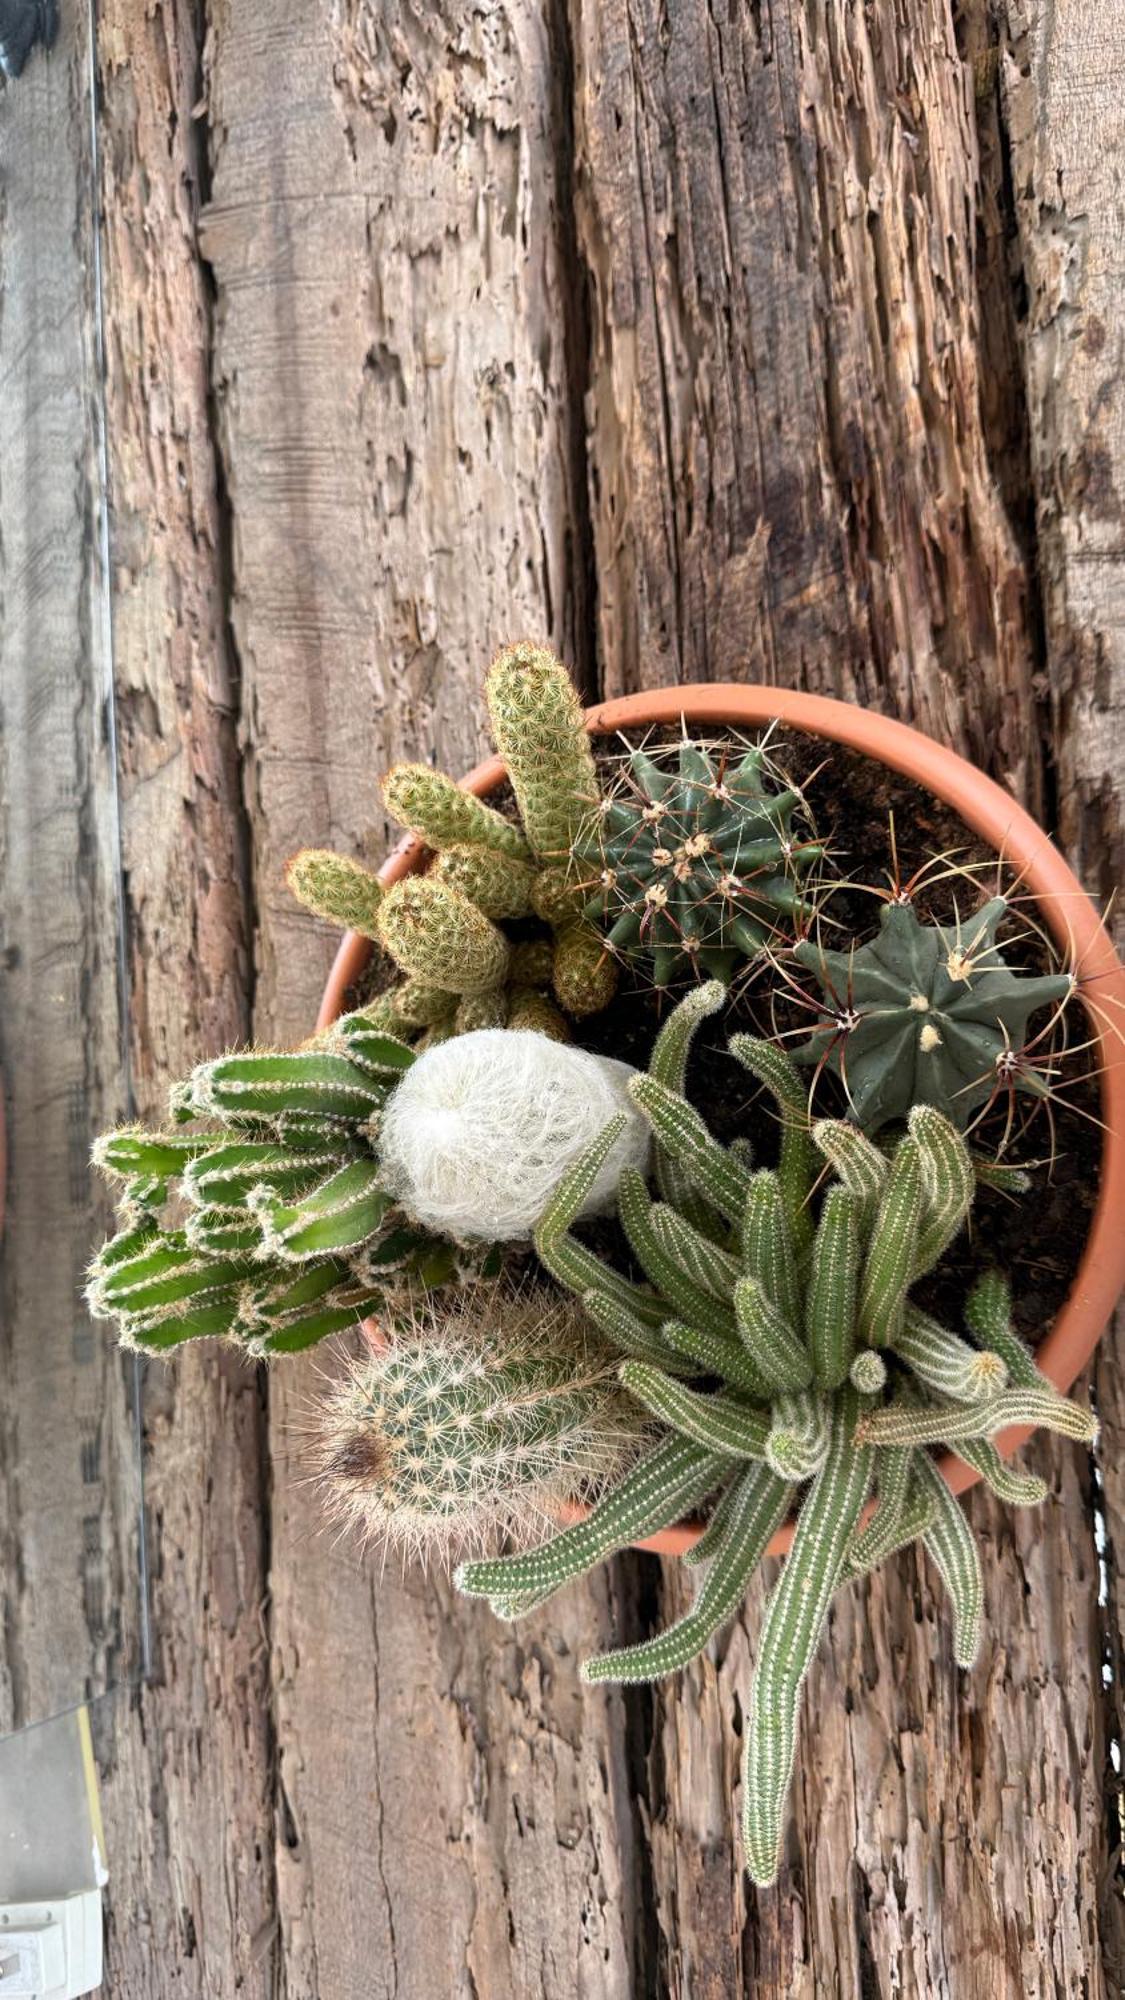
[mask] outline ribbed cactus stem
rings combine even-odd
[[[860,1401],[853,1390],[843,1390],[834,1419],[828,1453],[800,1513],[791,1550],[768,1605],[760,1640],[747,1720],[743,1773],[743,1841],[746,1864],[755,1883],[771,1883],[777,1873],[784,1806],[792,1774],[800,1693],[871,1481],[872,1454],[853,1445]]]
[[[623,1475],[604,1499],[595,1505],[586,1519],[565,1530],[542,1547],[522,1555],[465,1564],[457,1574],[457,1584],[467,1595],[496,1598],[529,1591],[540,1600],[629,1542],[658,1532],[696,1504],[715,1484],[725,1462],[722,1457],[676,1434],[659,1443]]]
[[[648,1364],[634,1361],[623,1364],[619,1373],[623,1385],[635,1399],[657,1416],[666,1426],[715,1453],[736,1458],[763,1458],[766,1454],[770,1431],[769,1414],[755,1409],[737,1396],[718,1391],[703,1395]]]
[[[902,1324],[893,1337],[891,1345],[925,1386],[956,1401],[975,1403],[999,1393],[1008,1381],[1008,1370],[1000,1356],[989,1349],[980,1350],[971,1346],[911,1303],[906,1309]]]
[[[346,929],[352,929],[369,938],[376,937],[384,891],[376,876],[358,862],[327,850],[307,849],[299,852],[289,862],[286,872],[287,885],[297,901],[315,914]]]
[[[795,960],[820,983],[827,1019],[798,1052],[798,1059],[811,1065],[826,1064],[845,1080],[854,1119],[868,1132],[907,1115],[913,1105],[934,1105],[953,1124],[963,1129],[975,1109],[993,1097],[1007,1075],[1010,1087],[1044,1095],[1047,1084],[1034,1063],[1006,1065],[1006,1058],[1025,1043],[1032,1015],[1066,1002],[1076,985],[1069,972],[1039,976],[1009,970],[995,937],[1009,906],[1001,896],[953,927],[921,924],[908,902],[883,904],[879,937],[848,951],[829,951],[811,937],[795,945]]]
[[[583,1666],[583,1678],[590,1683],[613,1682],[626,1683],[658,1679],[688,1664],[734,1615],[769,1542],[787,1514],[793,1489],[764,1465],[752,1465],[740,1473],[715,1512],[718,1531],[709,1548],[709,1567],[693,1608],[674,1625],[647,1642],[596,1657]]]
[[[637,1454],[645,1427],[616,1385],[611,1364],[572,1303],[542,1293],[487,1289],[408,1320],[397,1319],[389,1349],[357,1366],[330,1399],[322,1416],[321,1469],[332,1502],[368,1535],[426,1552],[479,1547],[512,1531],[525,1536],[582,1484],[603,1485]]]
[[[1009,1427],[1022,1426],[1047,1429],[1078,1442],[1091,1443],[1096,1439],[1098,1426],[1092,1413],[1065,1399],[1046,1382],[1040,1387],[1015,1387],[982,1401],[931,1409],[912,1405],[889,1405],[864,1417],[857,1441],[871,1443],[899,1443],[920,1446],[944,1442],[956,1444],[962,1439],[991,1438]]]

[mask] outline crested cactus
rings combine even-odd
[[[753,1879],[766,1884],[776,1873],[802,1686],[835,1588],[920,1536],[953,1598],[956,1659],[972,1660],[980,1618],[980,1566],[964,1515],[929,1457],[929,1445],[952,1440],[1006,1499],[1036,1500],[1041,1484],[1006,1469],[990,1440],[1008,1423],[1033,1422],[1088,1441],[1092,1419],[1048,1384],[1012,1330],[1005,1286],[997,1276],[981,1281],[965,1306],[967,1339],[919,1310],[909,1289],[942,1256],[965,1222],[977,1184],[972,1157],[950,1120],[927,1103],[910,1109],[906,1132],[886,1155],[844,1121],[797,1127],[800,1081],[778,1050],[737,1036],[731,1050],[773,1092],[783,1119],[782,1165],[753,1172],[744,1150],[720,1147],[680,1092],[694,1026],[724,1001],[716,982],[688,996],[658,1037],[649,1073],[632,1081],[628,1093],[653,1130],[660,1201],[652,1198],[639,1172],[625,1170],[618,1185],[618,1216],[644,1283],[613,1270],[571,1232],[620,1132],[615,1118],[571,1169],[541,1218],[535,1244],[545,1269],[577,1295],[602,1334],[623,1353],[622,1383],[666,1428],[667,1435],[603,1495],[586,1519],[530,1552],[467,1564],[458,1574],[463,1590],[490,1598],[502,1616],[521,1613],[625,1542],[660,1529],[709,1496],[712,1510],[698,1555],[708,1560],[705,1584],[689,1616],[653,1640],[589,1662],[589,1680],[644,1680],[684,1665],[731,1614],[799,1488],[806,1487],[789,1556],[767,1608],[750,1699],[744,1753],[744,1853]],[[818,1166],[836,1174],[811,1214]]]
[[[505,1535],[524,1541],[555,1519],[560,1506],[580,1493],[597,1493],[635,1457],[651,1426],[617,1380],[616,1357],[595,1332],[576,1302],[555,1292],[506,1287],[472,1288],[435,1307],[395,1314],[387,1351],[363,1359],[333,1391],[318,1413],[317,1465],[332,1508],[369,1537],[426,1557],[497,1545]]]
[[[885,902],[877,938],[848,952],[826,949],[809,937],[795,945],[794,959],[822,988],[819,1009],[829,1017],[795,1053],[797,1061],[831,1069],[844,1083],[852,1117],[867,1132],[904,1117],[913,1104],[933,1104],[961,1130],[974,1112],[1005,1091],[1047,1096],[1050,1084],[1040,1068],[1022,1053],[1031,1015],[1064,1004],[1077,984],[1071,973],[1036,975],[1010,970],[996,941],[997,928],[1009,909],[1006,899],[997,896],[971,917],[953,927],[920,923],[909,902]]]
[[[152,1133],[133,1126],[105,1135],[94,1147],[94,1162],[124,1189],[122,1228],[93,1259],[87,1295],[93,1313],[116,1319],[123,1345],[163,1353],[191,1338],[226,1337],[255,1357],[296,1351],[356,1323],[405,1287],[438,1285],[457,1273],[453,1249],[408,1221],[384,1184],[378,1153],[378,1128],[395,1087],[415,1060],[411,1049],[383,1033],[363,1011],[346,1017],[315,1044],[295,1053],[251,1051],[200,1064],[174,1094],[175,1117],[194,1129]],[[158,1217],[175,1196],[180,1213],[175,1227],[162,1228]]]
[[[651,959],[655,983],[662,987],[682,971],[729,981],[739,961],[757,957],[782,926],[791,926],[804,913],[801,876],[825,850],[795,833],[792,819],[802,803],[800,792],[777,782],[762,748],[751,748],[734,764],[712,754],[705,745],[686,740],[676,747],[634,752],[624,763],[621,781],[580,828],[573,842],[574,862],[587,884],[587,915],[602,926],[613,951]]]

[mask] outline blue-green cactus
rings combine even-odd
[[[794,946],[795,961],[818,981],[827,1018],[795,1053],[798,1062],[829,1067],[844,1082],[853,1119],[868,1132],[905,1117],[913,1104],[933,1104],[961,1130],[979,1107],[1009,1088],[1046,1096],[1050,1085],[1037,1066],[1019,1058],[1034,1013],[1064,1004],[1077,983],[1070,973],[1036,975],[1010,970],[995,939],[1009,905],[998,896],[955,927],[921,923],[909,903],[884,903],[878,937],[849,951],[827,949],[810,937]]]

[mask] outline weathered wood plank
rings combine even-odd
[[[582,505],[573,453],[549,39],[538,7],[294,10],[271,0],[255,9],[217,8],[212,106],[216,175],[203,238],[219,296],[217,379],[235,528],[232,606],[243,670],[259,942],[256,1023],[260,1034],[300,1035],[312,1020],[332,941],[287,902],[282,860],[300,841],[329,839],[352,851],[384,838],[375,774],[402,750],[463,769],[482,748],[479,684],[490,649],[517,630],[547,631],[569,648],[575,632],[570,574]],[[607,1627],[605,1579],[514,1638],[436,1579],[407,1578],[332,1543],[303,1478],[300,1426],[322,1359],[270,1376],[273,1470],[271,1633],[279,1767],[278,1880],[287,1990],[297,1995],[627,1992],[632,1978],[632,1828],[619,1700],[583,1700],[574,1667]]]
[[[0,95],[0,843],[4,889],[0,918],[0,1042],[8,1117],[8,1205],[0,1284],[0,1729],[35,1722],[136,1671],[139,1663],[138,1470],[131,1405],[132,1370],[91,1325],[81,1300],[86,1261],[106,1222],[107,1205],[89,1182],[87,1159],[91,1135],[123,1110],[118,971],[117,859],[104,611],[87,44],[82,22],[70,20],[52,57],[33,56],[21,81]]]
[[[140,1112],[159,1118],[170,1082],[202,1057],[246,1038],[250,1019],[247,856],[236,741],[237,665],[227,630],[227,538],[210,410],[210,292],[194,234],[206,176],[206,129],[198,117],[203,23],[194,7],[167,4],[151,9],[105,0],[98,25],[116,693],[127,923],[131,1069]],[[144,1392],[146,1497],[153,1562],[154,1676],[130,1709],[119,1703],[103,1786],[111,1878],[106,1985],[117,2000],[152,2000],[156,1994],[264,1996],[276,1990],[272,1732],[266,1616],[269,1488],[263,1385],[234,1357],[213,1349],[148,1367]]]
[[[1005,6],[1000,86],[1009,132],[1020,254],[1028,292],[1026,343],[1030,444],[1034,472],[1059,832],[1087,884],[1106,901],[1119,896],[1125,868],[1121,781],[1125,758],[1125,383],[1121,357],[1121,246],[1125,221],[1119,165],[1125,134],[1125,115],[1117,82],[1125,55],[1125,25],[1109,12],[1093,22],[1072,4]],[[1125,1906],[1122,1899],[1122,1744],[1125,1739],[1125,1601],[1120,1578],[1125,1555],[1125,1318],[1121,1315],[1094,1360],[1093,1389],[1103,1428],[1099,1459],[1105,1537],[1099,1658],[1105,1719],[1095,1772],[1103,1787],[1105,1852],[1099,1909],[1106,1988],[1115,1995],[1125,1989]],[[1125,938],[1119,907],[1115,929]]]
[[[1009,517],[993,454],[1019,458],[1020,384],[981,395],[981,283],[993,314],[1001,300],[992,251],[978,248],[978,217],[1003,212],[1000,152],[978,173],[973,80],[943,0],[848,9],[775,4],[723,14],[687,3],[669,16],[639,0],[575,1],[581,244],[592,273],[591,486],[601,664],[612,689],[683,678],[769,678],[867,699],[962,747],[1043,810],[1050,756],[1068,737],[1041,740],[1034,565]],[[1099,1611],[1089,1480],[1074,1455],[1035,1447],[1059,1498],[1042,1516],[1011,1525],[976,1495],[969,1505],[983,1540],[991,1638],[973,1675],[957,1676],[930,1574],[912,1557],[839,1602],[809,1687],[794,1833],[778,1888],[748,1900],[731,1840],[738,1739],[762,1591],[716,1659],[657,1696],[649,1778],[662,1979],[674,1994],[753,1992],[1015,1995],[1104,1992],[1099,1916],[1106,1719],[1098,1671]],[[666,1613],[683,1608],[683,1579],[668,1577]]]

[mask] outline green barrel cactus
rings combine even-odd
[[[615,952],[649,958],[658,987],[685,971],[729,981],[739,961],[756,957],[782,928],[788,932],[806,914],[800,879],[825,850],[814,841],[800,838],[793,823],[802,795],[777,781],[764,750],[756,746],[729,764],[700,743],[685,741],[678,746],[636,752],[625,761],[621,781],[580,828],[572,844],[576,871],[587,882],[587,916],[600,924]]]
[[[385,890],[372,872],[323,850],[304,850],[289,864],[287,883],[298,900],[318,914],[377,940],[405,976],[410,993],[404,1002],[397,987],[384,997],[381,1024],[412,1039],[420,1031],[428,1043],[482,1022],[481,1005],[461,1007],[463,999],[494,995],[488,1024],[504,1025],[515,1005],[524,1024],[536,1013],[547,1033],[563,1038],[566,1016],[580,1018],[607,1006],[616,988],[616,967],[599,934],[585,919],[583,898],[568,877],[570,842],[596,796],[596,775],[581,704],[565,668],[547,648],[523,643],[502,650],[488,672],[486,695],[496,745],[504,759],[521,818],[514,822],[427,766],[403,763],[386,774],[382,789],[386,811],[434,852],[430,870]],[[511,938],[502,926],[532,920],[544,926],[542,939]],[[533,975],[518,963],[520,950],[540,945]]]
[[[735,1612],[754,1569],[803,1488],[791,1550],[768,1604],[751,1688],[744,1748],[743,1852],[754,1881],[768,1884],[777,1871],[802,1688],[834,1590],[920,1536],[953,1598],[956,1659],[968,1665],[976,1651],[981,1611],[980,1563],[963,1512],[934,1466],[928,1447],[950,1442],[1006,1500],[1027,1503],[1042,1498],[1043,1484],[1006,1466],[992,1440],[1009,1424],[1036,1423],[1083,1441],[1095,1434],[1091,1416],[1050,1386],[1012,1330],[1006,1286],[998,1276],[981,1281],[966,1300],[964,1332],[943,1325],[916,1304],[911,1290],[962,1230],[976,1187],[974,1160],[951,1121],[929,1104],[912,1108],[905,1133],[886,1154],[845,1120],[808,1127],[801,1079],[776,1047],[736,1035],[731,1052],[774,1097],[782,1121],[779,1165],[754,1172],[744,1146],[722,1148],[682,1094],[688,1047],[697,1022],[724,1003],[721,983],[689,995],[658,1037],[649,1072],[629,1085],[657,1143],[657,1200],[636,1172],[621,1176],[617,1213],[643,1283],[608,1265],[573,1234],[572,1223],[618,1129],[615,1120],[574,1166],[542,1219],[536,1241],[540,1260],[624,1356],[621,1384],[664,1425],[664,1436],[614,1483],[585,1518],[529,1552],[465,1565],[458,1582],[508,1617],[527,1611],[601,1558],[706,1502],[709,1522],[690,1559],[707,1564],[692,1611],[658,1637],[590,1661],[589,1680],[646,1680],[682,1668]]]
[[[819,982],[826,1019],[794,1054],[799,1063],[829,1068],[844,1083],[853,1119],[868,1132],[905,1117],[913,1104],[934,1105],[961,1130],[979,1108],[1004,1092],[1049,1095],[1049,1078],[1023,1051],[1032,1015],[1064,1004],[1077,985],[1071,973],[1034,975],[1008,968],[995,936],[1010,906],[999,896],[956,927],[921,923],[909,903],[894,900],[883,905],[878,937],[849,951],[827,949],[810,937],[795,945],[794,959]]]
[[[525,1541],[557,1517],[560,1506],[580,1495],[596,1494],[625,1469],[652,1434],[651,1420],[618,1381],[616,1358],[574,1300],[546,1289],[504,1285],[447,1294],[421,1311],[393,1315],[388,1350],[356,1364],[317,1410],[316,1463],[331,1508],[369,1539],[446,1561],[454,1551],[499,1546],[505,1536]]]
[[[162,1354],[195,1337],[229,1338],[253,1358],[296,1352],[354,1324],[407,1289],[437,1285],[458,1274],[453,1248],[409,1223],[380,1181],[378,1125],[389,1094],[415,1058],[411,1048],[384,1034],[364,1010],[346,1017],[314,1044],[294,1053],[248,1051],[201,1064],[172,1094],[177,1129],[159,1133],[129,1126],[101,1137],[94,1149],[95,1164],[122,1189],[119,1229],[92,1261],[87,1294],[92,1312],[116,1321],[123,1345]],[[170,1206],[177,1210],[172,1226],[160,1225]]]

